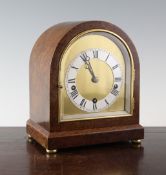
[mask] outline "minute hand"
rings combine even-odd
[[[92,80],[91,78],[92,82],[97,83],[98,81],[97,77],[95,75],[91,65],[88,59],[87,61],[86,59],[85,63],[88,67],[88,69],[91,75],[92,75]]]

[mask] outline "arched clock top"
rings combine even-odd
[[[139,122],[139,97],[140,71],[138,54],[134,45],[126,33],[114,24],[102,21],[81,21],[77,22],[68,22],[58,24],[50,28],[43,33],[36,42],[31,53],[29,65],[30,93],[30,118],[27,122],[27,132],[36,140],[47,149],[63,148],[83,145],[81,141],[85,136],[84,145],[110,142],[143,138],[143,129]],[[101,139],[101,134],[108,132]],[[91,142],[91,139],[95,136],[96,139]],[[110,138],[107,142],[108,135]],[[118,132],[119,136],[116,135]]]

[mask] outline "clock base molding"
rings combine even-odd
[[[90,145],[100,144],[116,142],[120,141],[139,140],[144,138],[144,129],[141,125],[137,124],[121,126],[116,127],[98,128],[88,129],[82,130],[62,131],[50,132],[40,125],[40,124],[36,123],[30,119],[27,122],[27,134],[31,136],[32,138],[46,149],[48,150],[63,149],[61,148],[77,147],[81,146]]]

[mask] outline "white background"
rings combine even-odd
[[[60,22],[67,21],[94,20],[103,20],[111,22],[122,28],[130,37],[133,41],[137,49],[140,59],[141,69],[140,116],[140,121],[143,126],[166,126],[166,71],[166,33],[166,4],[164,0],[138,0],[140,1],[127,0],[123,1],[119,0],[67,0],[27,0],[9,0],[0,0],[0,126],[25,126],[26,121],[29,117],[29,85],[28,68],[30,52],[39,35],[49,27]]]

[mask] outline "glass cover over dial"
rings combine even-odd
[[[130,51],[127,45],[120,37],[113,33],[98,29],[90,31],[86,31],[75,37],[71,41],[63,52],[60,64],[59,81],[59,101],[59,122],[78,120],[82,120],[102,118],[121,116],[128,116],[132,114],[133,108],[133,80],[134,82],[133,74],[134,70],[131,52]]]

